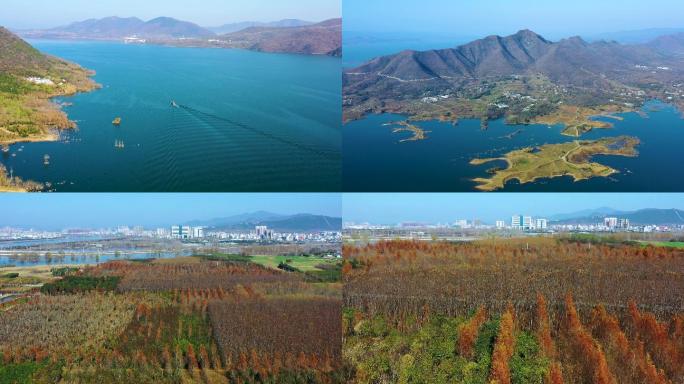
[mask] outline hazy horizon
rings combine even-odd
[[[379,0],[372,2],[357,0],[345,0],[343,16],[345,20],[344,28],[346,32],[386,33],[399,33],[416,38],[422,36],[451,36],[456,40],[467,38],[478,38],[490,35],[510,35],[522,29],[530,29],[550,39],[557,39],[575,36],[590,36],[610,33],[657,28],[684,28],[684,24],[680,16],[684,10],[684,4],[673,0],[657,0],[646,3],[635,0],[611,0],[599,2],[584,0],[577,0],[573,2],[551,2],[539,0],[522,0],[514,2],[495,0],[484,2],[469,0],[454,2],[447,0],[430,0],[419,2],[408,0]]]
[[[83,0],[65,0],[58,2],[39,0],[28,2],[20,0],[5,0],[2,7],[3,11],[0,15],[0,25],[14,30],[53,28],[89,19],[97,19],[114,16],[123,17],[137,17],[145,21],[160,17],[169,17],[194,23],[204,27],[216,27],[226,24],[242,22],[271,22],[286,19],[297,19],[314,22],[341,17],[341,0],[300,0],[289,2],[278,0],[225,1],[219,0],[204,0],[201,7],[188,7],[186,2],[171,0],[162,2],[158,0],[145,1],[123,0],[116,2],[98,2]]]
[[[168,194],[67,194],[8,194],[3,197],[3,211],[0,220],[0,228],[9,227],[26,229],[55,230],[70,228],[111,228],[121,225],[139,225],[150,228],[198,220],[206,220],[262,211],[286,215],[303,213],[341,217],[341,200],[339,194],[299,194],[249,193],[214,194],[194,193]]]
[[[491,223],[497,220],[509,220],[512,215],[519,214],[547,217],[590,209],[607,208],[623,211],[632,211],[649,208],[666,209],[684,209],[684,194],[612,193],[499,193],[492,194],[470,193],[447,194],[443,193],[413,193],[351,194],[343,195],[343,222],[383,224],[395,224],[409,221],[429,223],[452,223],[459,219],[478,219]]]

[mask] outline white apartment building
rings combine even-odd
[[[534,220],[532,216],[524,216],[522,226],[524,230],[530,230],[535,229],[535,224]]]
[[[548,220],[546,219],[540,218],[535,220],[535,226],[537,230],[544,230],[548,229]]]
[[[191,238],[192,234],[191,227],[189,226],[185,226],[175,225],[171,227],[171,236],[172,238],[181,239],[187,239]]]

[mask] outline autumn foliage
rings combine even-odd
[[[509,366],[509,361],[514,352],[514,326],[513,313],[508,311],[501,316],[499,331],[494,348],[492,359],[492,364],[491,379],[492,383],[505,384],[511,384],[511,378]]]
[[[481,327],[488,318],[487,312],[484,307],[480,307],[472,318],[460,328],[459,333],[458,346],[459,354],[472,359],[474,345],[479,331]]]
[[[492,335],[492,321],[499,319],[492,350],[488,381],[500,383],[524,383],[528,374],[541,369],[544,383],[557,384],[678,383],[684,381],[684,314],[679,313],[684,306],[684,250],[671,248],[635,245],[627,243],[594,243],[543,238],[487,240],[464,243],[409,241],[398,240],[342,247],[346,266],[344,304],[362,320],[349,319],[349,337],[362,337],[353,332],[354,325],[379,317],[391,328],[410,335],[426,325],[419,320],[427,307],[431,315],[464,320],[457,327],[456,356],[475,364],[485,349],[486,334]],[[418,357],[397,356],[390,366],[399,368],[389,376],[402,374]],[[543,367],[532,363],[536,352],[544,358]],[[458,367],[458,360],[445,360],[445,364]],[[431,363],[440,368],[440,360]]]

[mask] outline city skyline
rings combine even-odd
[[[277,194],[273,193],[253,194],[173,194],[56,194],[52,195],[34,194],[7,195],[4,200],[0,227],[31,228],[43,230],[59,230],[67,228],[113,228],[124,225],[141,226],[148,228],[165,227],[197,220],[208,220],[262,211],[282,215],[308,214],[341,217],[341,202],[338,194],[319,194],[311,193]]]
[[[343,220],[347,222],[381,224],[396,224],[401,222],[452,223],[459,219],[479,219],[493,224],[498,220],[510,221],[513,215],[533,216],[549,219],[553,216],[587,210],[609,208],[621,211],[633,211],[650,208],[663,209],[684,209],[684,196],[676,194],[657,194],[657,200],[655,194],[617,193],[594,194],[588,193],[556,193],[494,194],[486,195],[474,193],[452,194],[429,193],[425,194],[418,193],[396,194],[343,194]]]
[[[286,19],[299,19],[315,22],[327,19],[341,17],[341,6],[339,0],[301,0],[296,3],[284,2],[277,0],[226,1],[218,0],[204,0],[201,7],[188,7],[186,2],[175,0],[162,2],[158,0],[146,1],[123,0],[115,2],[76,0],[67,0],[56,2],[41,0],[29,2],[18,0],[5,0],[3,4],[3,11],[0,15],[0,25],[16,29],[51,28],[89,19],[113,16],[126,17],[136,17],[147,20],[163,16],[196,23],[204,27],[214,27],[230,23],[251,21],[268,22]],[[25,17],[28,12],[32,17]]]

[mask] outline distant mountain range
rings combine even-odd
[[[592,217],[605,217],[616,214],[621,212],[621,211],[608,207],[602,207],[594,209],[587,209],[569,213],[559,214],[553,215],[548,218],[552,221],[560,221],[573,219],[577,218]]]
[[[120,39],[131,36],[136,36],[140,38],[154,39],[201,38],[216,36],[214,32],[189,22],[167,17],[159,17],[146,22],[138,18],[107,17],[100,19],[91,19],[70,24],[65,26],[42,30],[19,31],[23,37],[36,38],[69,39]]]
[[[307,232],[324,231],[340,231],[342,227],[342,218],[309,214],[281,215],[262,211],[244,214],[228,217],[197,221],[193,221],[185,224],[195,226],[205,226],[213,229],[222,230],[253,230],[255,226],[265,225],[272,229],[279,231]]]
[[[341,56],[341,19],[334,19],[315,24],[310,22],[294,19],[289,19],[268,23],[250,22],[230,24],[213,28],[205,28],[193,23],[166,17],[161,17],[146,21],[136,18],[107,17],[100,19],[90,19],[55,28],[40,30],[25,30],[17,32],[24,38],[117,40],[129,37],[144,39],[148,42],[184,46],[236,48],[267,52],[309,54]]]
[[[657,51],[663,54],[667,54],[679,56],[684,56],[684,32],[673,34],[658,37],[650,42],[648,45]]]
[[[332,19],[319,23],[310,25],[284,28],[280,27],[252,27],[236,32],[221,36],[219,39],[229,42],[231,46],[247,49],[266,52],[281,52],[341,56],[342,52],[342,19]]]
[[[233,23],[225,24],[221,26],[207,28],[217,34],[226,34],[236,32],[253,27],[277,28],[300,27],[315,24],[312,22],[295,19],[284,19],[279,21],[269,22],[257,22],[253,21]]]
[[[553,224],[595,224],[602,221],[606,217],[616,217],[629,219],[632,224],[641,225],[649,224],[658,225],[680,225],[684,224],[684,210],[674,209],[655,209],[651,208],[634,211],[621,211],[608,208],[601,208],[593,210],[587,210],[566,214],[552,216],[550,219]]]
[[[648,29],[622,31],[591,35],[584,37],[589,41],[598,41],[602,40],[609,41],[616,41],[625,44],[645,44],[661,36],[670,35],[684,32],[684,28],[650,28]]]

